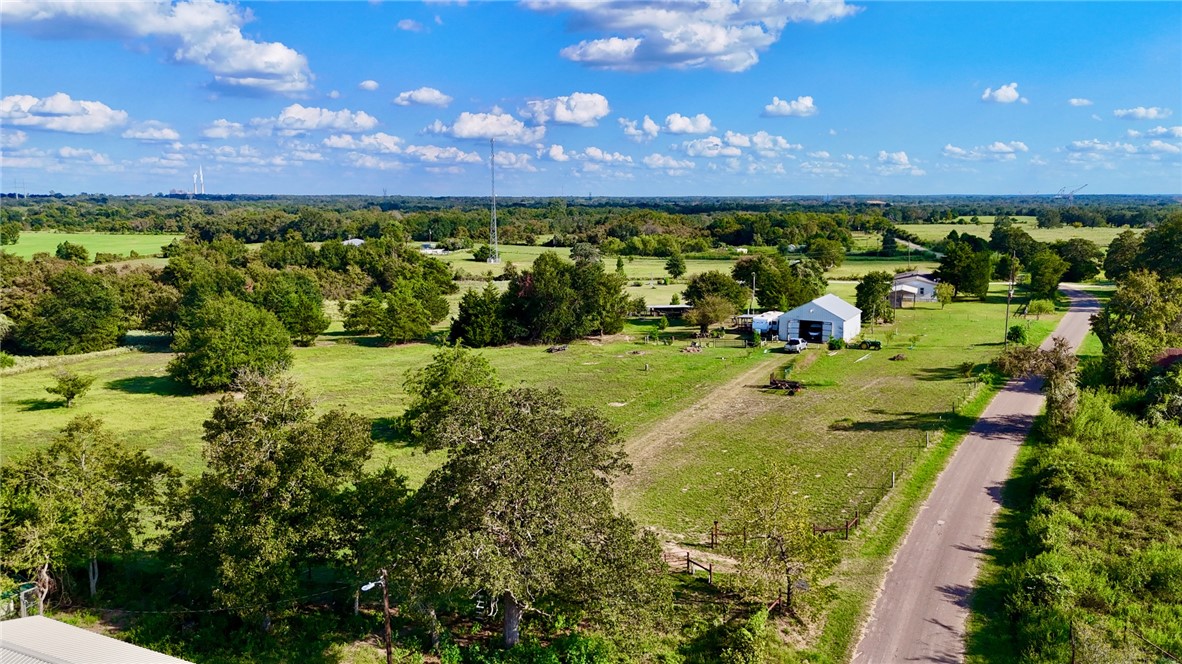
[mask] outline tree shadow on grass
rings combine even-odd
[[[15,401],[16,405],[21,406],[20,411],[38,411],[47,410],[65,407],[65,401],[57,399],[29,398],[31,399],[23,399]]]
[[[383,443],[396,447],[417,447],[418,445],[411,437],[396,417],[379,417],[371,420],[371,436],[375,442]]]
[[[956,367],[934,367],[932,368],[923,368],[919,370],[914,374],[917,379],[925,381],[944,381],[965,380],[963,374],[960,368]],[[978,365],[974,365],[975,370]]]
[[[849,431],[874,432],[904,430],[924,430],[929,431],[948,428],[959,420],[967,420],[971,423],[972,419],[944,412],[900,412],[894,413],[881,409],[869,409],[865,412],[877,415],[894,416],[891,419],[846,423],[841,430]]]
[[[160,396],[186,396],[191,393],[188,389],[168,376],[134,376],[107,381],[105,388],[132,394],[152,394]]]

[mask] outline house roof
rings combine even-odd
[[[912,271],[914,272],[906,272],[895,275],[894,280],[896,282],[908,280],[922,280],[933,284],[938,283],[934,278],[934,275],[930,273],[922,273]]]
[[[817,308],[823,309],[844,321],[861,317],[861,310],[833,294],[827,294],[799,306],[785,313],[784,316],[800,318]]]
[[[160,653],[42,616],[31,616],[0,622],[0,663],[7,664],[190,664],[184,660]]]
[[[897,284],[892,287],[892,292],[904,292],[916,295],[918,294],[918,290],[916,287],[905,284]]]

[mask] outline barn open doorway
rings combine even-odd
[[[826,340],[823,338],[824,332],[824,323],[821,321],[813,321],[801,320],[799,330],[801,338],[810,343],[822,343]]]

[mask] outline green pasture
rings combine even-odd
[[[724,420],[704,423],[669,451],[623,499],[641,521],[678,533],[702,533],[719,514],[718,491],[729,475],[743,469],[777,463],[799,469],[799,491],[806,496],[818,522],[841,522],[853,507],[890,484],[890,469],[908,465],[924,445],[928,433],[944,430],[958,400],[978,394],[977,380],[962,378],[957,367],[963,362],[973,362],[978,373],[1000,350],[1005,320],[1004,296],[999,288],[986,302],[956,302],[941,310],[938,304],[924,304],[898,311],[896,324],[864,331],[866,336],[886,342],[882,351],[810,349],[798,357],[783,355],[785,365],[797,365],[789,377],[804,382],[808,388],[794,396],[753,385],[742,386],[742,407]],[[1030,322],[1032,340],[1049,335],[1060,316],[1054,315]],[[905,354],[906,360],[890,361],[896,354]],[[894,337],[887,342],[887,330],[893,330]]]
[[[1018,221],[1018,225],[1037,241],[1046,243],[1074,238],[1083,238],[1093,241],[1102,248],[1106,248],[1114,238],[1122,232],[1129,229],[1122,227],[1077,227],[1066,226],[1055,229],[1047,229],[1039,228],[1034,217],[1015,217]],[[917,236],[924,242],[944,239],[954,229],[960,234],[969,234],[988,239],[993,229],[994,217],[982,215],[980,224],[968,223],[970,217],[960,217],[967,223],[909,224],[899,227]],[[1134,228],[1135,233],[1143,230]]]
[[[76,233],[62,233],[50,231],[21,231],[17,244],[5,246],[4,251],[26,258],[31,258],[34,254],[43,252],[53,254],[59,244],[66,241],[84,246],[88,251],[92,260],[96,253],[112,253],[127,256],[134,250],[143,256],[153,256],[161,253],[161,247],[183,235],[122,234],[90,232]]]
[[[77,414],[90,414],[103,419],[112,430],[130,444],[172,464],[191,476],[202,469],[201,427],[220,395],[190,395],[166,375],[170,352],[135,352],[76,359],[69,369],[97,377],[94,387],[69,410],[44,389],[53,383],[53,367],[2,376],[0,394],[0,462],[46,444]],[[679,347],[617,341],[609,343],[577,342],[561,353],[546,353],[543,346],[513,346],[482,351],[494,365],[505,385],[560,389],[575,405],[596,407],[626,435],[648,423],[671,415],[690,404],[702,392],[736,374],[747,361],[748,351],[723,347],[698,354],[681,353]],[[375,463],[392,462],[418,484],[441,460],[437,455],[426,455],[398,437],[392,424],[408,403],[402,384],[407,372],[425,365],[437,348],[427,343],[384,347],[370,339],[329,332],[315,347],[294,349],[295,361],[290,373],[308,392],[321,412],[340,407],[369,418],[379,444]],[[631,326],[640,337],[651,323]]]

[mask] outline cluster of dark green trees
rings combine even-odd
[[[646,309],[643,300],[630,300],[623,290],[625,279],[618,273],[608,272],[596,257],[584,257],[573,262],[561,259],[554,252],[545,252],[536,259],[531,269],[510,273],[507,287],[503,292],[492,283],[482,290],[470,290],[461,300],[458,314],[451,326],[449,338],[472,347],[492,346],[515,342],[532,343],[558,343],[593,334],[614,334],[622,331],[626,315]]]
[[[0,254],[0,285],[6,293],[0,309],[10,323],[3,343],[17,352],[38,355],[74,354],[114,348],[131,328],[172,334],[172,349],[179,355],[168,367],[175,379],[196,390],[225,389],[241,370],[269,373],[285,368],[291,361],[290,344],[308,345],[330,325],[323,311],[324,299],[357,298],[347,312],[347,326],[353,331],[374,332],[391,343],[422,337],[449,312],[445,296],[457,290],[449,267],[408,247],[398,227],[386,225],[392,236],[370,238],[359,246],[328,240],[315,249],[297,234],[264,243],[256,253],[227,235],[208,242],[186,240],[163,247],[169,261],[165,268],[83,269],[76,261],[40,255],[28,261],[9,254]]]

